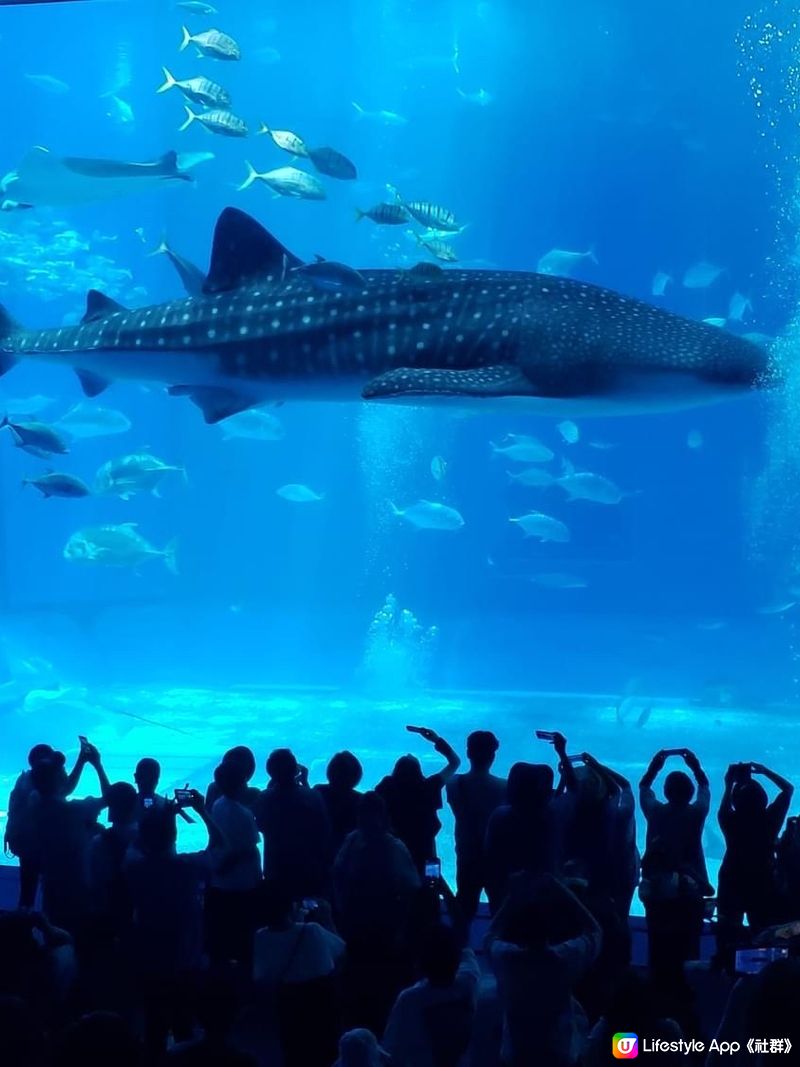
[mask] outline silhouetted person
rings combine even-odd
[[[462,1063],[471,1039],[480,969],[474,954],[470,949],[462,950],[460,941],[453,929],[443,925],[437,925],[427,930],[419,959],[420,980],[400,993],[390,1013],[382,1044],[391,1057],[392,1067],[457,1067]]]
[[[328,894],[332,861],[331,832],[324,804],[319,794],[305,785],[305,776],[292,752],[287,749],[277,749],[267,758],[266,769],[270,780],[259,801],[257,822],[264,839],[264,879],[278,885],[282,892],[294,900],[324,896]]]
[[[503,1029],[501,1060],[503,1067],[530,1067],[533,1063],[551,1067],[576,1067],[587,1031],[586,1016],[573,994],[579,979],[587,973],[599,951],[601,939],[600,928],[592,915],[571,892],[551,875],[536,877],[519,875],[512,879],[505,901],[493,919],[486,941],[497,982],[499,1000],[503,1010]]]
[[[591,1030],[581,1058],[581,1067],[614,1067],[620,1061],[613,1053],[612,1039],[614,1034],[629,1031],[666,1041],[678,1041],[682,1036],[681,1027],[669,1017],[652,984],[636,970],[630,969],[623,974],[613,990],[607,1009]],[[665,1067],[675,1067],[686,1062],[687,1057],[681,1052],[658,1052],[658,1062]]]
[[[328,763],[326,771],[327,784],[321,784],[314,787],[324,802],[331,828],[334,856],[338,851],[348,834],[356,829],[358,821],[358,810],[362,795],[357,789],[363,775],[363,768],[358,759],[349,751],[343,751],[335,754]]]
[[[100,830],[90,842],[88,856],[88,878],[94,922],[100,925],[102,934],[111,939],[119,936],[131,920],[132,911],[125,870],[125,862],[128,850],[137,838],[140,808],[138,795],[134,787],[125,781],[111,784],[107,792],[109,826]]]
[[[730,765],[725,776],[725,788],[718,815],[719,824],[726,842],[726,849],[719,872],[718,887],[718,940],[725,964],[732,969],[734,951],[742,935],[743,919],[746,914],[751,935],[774,923],[780,918],[775,875],[775,853],[778,836],[789,808],[794,789],[790,782],[758,763]],[[766,791],[761,784],[753,780],[753,774],[763,775],[780,790],[777,796],[770,804]]]
[[[471,769],[467,772],[455,775],[447,785],[447,797],[455,818],[455,840],[457,867],[456,878],[458,905],[464,922],[470,923],[477,912],[481,893],[487,886],[485,863],[485,841],[489,820],[494,811],[507,801],[507,780],[490,773],[500,744],[494,734],[487,731],[475,731],[468,736],[466,750]]]
[[[708,880],[702,844],[702,834],[710,803],[709,782],[697,758],[691,751],[684,749],[679,753],[694,775],[698,794],[694,802],[695,785],[685,772],[674,771],[667,775],[664,785],[665,803],[657,800],[652,785],[670,753],[664,750],[656,753],[640,783],[640,805],[647,821],[646,849],[642,861],[640,894],[647,917],[650,970],[657,984],[664,990],[681,997],[687,995],[682,968],[687,960],[699,958],[704,909],[704,897],[714,892]]]
[[[157,793],[161,772],[160,764],[155,758],[145,757],[138,761],[134,773],[134,779],[137,791],[140,817],[144,812],[153,808],[162,809],[167,805],[167,799]]]
[[[560,829],[558,815],[552,803],[554,777],[552,769],[548,765],[519,762],[512,766],[507,783],[507,803],[496,809],[489,820],[485,848],[487,891],[492,914],[498,910],[505,896],[511,876],[518,872],[527,872],[533,874],[553,873],[558,869]]]
[[[201,984],[196,1003],[196,1017],[203,1034],[190,1041],[176,1045],[166,1054],[162,1067],[258,1067],[258,1061],[251,1055],[238,1048],[233,1037],[234,1026],[242,1010],[241,999],[235,986],[226,977],[210,975]]]
[[[409,754],[398,759],[391,774],[383,778],[375,790],[385,801],[392,831],[407,847],[419,871],[423,873],[426,862],[436,858],[436,837],[442,826],[437,812],[442,808],[442,791],[460,766],[460,759],[449,744],[432,730],[424,727],[409,727],[410,732],[417,733],[435,747],[436,751],[443,755],[447,762],[442,770],[426,777],[417,758]]]
[[[251,749],[245,746],[235,746],[224,753],[220,764],[232,764],[241,775],[242,783],[237,799],[256,814],[261,796],[261,790],[249,784],[256,771],[256,761],[255,756]],[[209,812],[220,795],[217,784],[213,781],[208,787],[206,795],[206,807]]]

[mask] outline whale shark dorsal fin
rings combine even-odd
[[[87,294],[86,312],[81,320],[81,325],[98,321],[116,312],[128,310],[123,305],[97,290],[91,288]]]
[[[230,207],[223,210],[217,221],[214,234],[209,271],[203,290],[207,294],[229,291],[238,288],[251,281],[270,276],[277,280],[283,276],[286,267],[290,269],[301,265],[302,261],[291,253],[274,237],[252,217],[235,208]]]
[[[398,368],[380,375],[366,384],[361,392],[364,399],[390,399],[413,395],[464,396],[485,397],[508,396],[534,396],[536,392],[532,384],[522,371],[511,365],[502,364],[483,368],[453,370],[447,369]]]

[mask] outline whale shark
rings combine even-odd
[[[615,414],[682,407],[740,395],[768,382],[766,354],[758,345],[706,324],[687,320],[612,291],[575,280],[529,272],[447,269],[426,263],[410,269],[359,269],[363,285],[322,290],[299,270],[303,262],[254,219],[235,208],[226,208],[217,220],[208,272],[200,294],[131,311],[94,289],[88,293],[86,314],[78,325],[29,331],[0,308],[0,374],[19,362],[40,360],[75,369],[88,396],[98,395],[115,379],[165,382],[171,395],[190,397],[210,424],[252,407],[292,400],[380,400],[487,405],[516,402],[541,412]]]

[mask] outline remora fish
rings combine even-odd
[[[76,368],[85,390],[96,396],[111,379],[167,382],[171,395],[189,396],[212,423],[248,408],[290,399],[391,399],[419,403],[421,398],[487,405],[505,398],[523,398],[527,408],[564,415],[669,410],[742,394],[761,385],[769,362],[765,351],[744,339],[592,285],[534,273],[459,269],[417,277],[411,286],[398,270],[360,270],[366,284],[362,291],[310,292],[308,284],[291,273],[302,262],[248,215],[228,207],[218,220],[204,295],[129,311],[92,289],[82,323],[50,330],[26,330],[0,308],[0,373],[18,361],[43,360]]]
[[[177,154],[172,150],[159,159],[148,162],[125,162],[103,159],[68,157],[58,157],[45,148],[36,147],[27,154],[17,168],[0,181],[0,192],[8,194],[18,203],[33,206],[65,206],[117,198],[156,189],[161,190],[173,185],[192,182],[193,178],[180,167]]]

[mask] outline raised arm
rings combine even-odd
[[[206,827],[208,834],[208,842],[206,847],[210,849],[225,849],[228,844],[227,839],[222,831],[215,822],[205,807],[204,798],[198,790],[191,790],[192,796],[189,805],[197,814]]]
[[[567,753],[567,738],[561,733],[556,731],[544,739],[551,743],[559,760],[559,769],[561,781],[567,793],[577,794],[579,787],[578,780],[573,763],[569,759]]]
[[[459,768],[461,761],[459,756],[446,740],[431,729],[423,727],[409,728],[412,732],[417,733],[434,746],[437,752],[444,756],[446,760],[446,766],[438,772],[444,784],[451,780]]]
[[[88,744],[85,749],[85,762],[89,763],[95,770],[101,790],[102,797],[106,799],[110,786],[110,782],[106,772],[102,764],[100,753],[94,745]]]
[[[751,771],[766,778],[774,784],[779,790],[790,798],[793,794],[794,790],[794,786],[789,780],[784,778],[760,763],[751,763]]]
[[[737,776],[736,765],[732,764],[728,768],[725,773],[724,780],[724,790],[718,813],[718,821],[721,827],[733,812],[732,799],[732,795]]]
[[[615,797],[624,792],[630,793],[631,789],[630,782],[622,775],[611,768],[602,764],[594,757],[588,753],[584,753],[583,758],[584,764],[596,771],[607,785],[610,795]]]
[[[665,763],[666,757],[663,750],[659,750],[653,757],[639,784],[640,790],[651,790],[657,776],[663,768]]]

